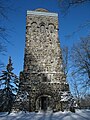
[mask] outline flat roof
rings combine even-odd
[[[27,10],[27,15],[32,14],[37,15],[50,16],[54,16],[58,17],[58,13],[45,12],[35,11],[33,11]]]

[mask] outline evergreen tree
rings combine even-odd
[[[62,109],[70,110],[71,112],[75,112],[75,110],[76,103],[75,99],[72,95],[70,91],[62,91],[61,94],[61,101],[60,99],[61,104],[68,103],[64,106],[65,107],[61,109],[64,110]]]
[[[0,109],[3,111],[8,111],[10,114],[12,106],[15,98],[15,94],[17,93],[19,82],[18,77],[12,72],[14,68],[13,69],[12,64],[11,57],[9,57],[9,61],[6,67],[6,70],[4,71],[2,71],[2,75],[0,77],[0,88],[1,86],[0,95]]]

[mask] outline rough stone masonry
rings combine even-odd
[[[66,82],[65,74],[64,74],[62,62],[62,55],[60,47],[60,42],[58,36],[58,14],[49,12],[47,10],[40,8],[33,11],[27,11],[26,24],[26,42],[25,46],[24,65],[24,69],[22,73],[21,71],[20,78],[20,91],[23,92],[27,92],[28,94],[27,99],[23,104],[26,110],[30,111],[34,111],[45,110],[43,111],[50,110],[54,110],[58,111],[61,110],[62,105],[60,101],[61,98],[60,93],[61,95],[61,91],[65,91],[69,90],[68,84]]]

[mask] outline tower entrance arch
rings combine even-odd
[[[36,110],[44,110],[42,111],[52,110],[53,106],[53,100],[51,96],[47,95],[43,95],[39,96],[36,100]],[[51,103],[52,103],[52,104],[51,105]]]

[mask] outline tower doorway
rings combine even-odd
[[[45,95],[41,95],[43,96],[39,96],[36,101],[36,110],[40,110],[45,111],[53,109],[52,108],[51,102],[52,103],[53,103],[52,100],[51,96]]]
[[[42,97],[41,98],[41,110],[46,111],[48,107],[48,101],[49,103],[48,98],[49,97],[44,97],[46,96]]]

